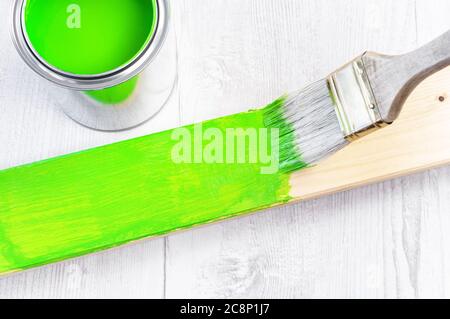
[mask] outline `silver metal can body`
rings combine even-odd
[[[177,52],[175,34],[170,22],[170,8],[167,0],[156,0],[157,6],[157,21],[153,37],[141,52],[129,63],[119,69],[97,75],[79,75],[66,73],[54,68],[43,60],[33,48],[27,37],[24,22],[24,11],[26,0],[16,0],[13,7],[12,37],[17,50],[22,58],[31,69],[47,80],[57,85],[53,87],[56,102],[70,118],[84,126],[97,130],[108,131],[118,131],[135,127],[147,121],[160,111],[171,95],[177,79]],[[133,91],[124,101],[109,101],[98,96],[105,96],[110,91],[132,81],[136,82],[133,86]]]

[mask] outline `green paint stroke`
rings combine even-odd
[[[174,164],[171,155],[173,148],[178,142],[171,139],[173,130],[151,135],[36,163],[0,171],[0,273],[17,271],[90,253],[144,238],[166,234],[170,232],[224,219],[287,202],[291,199],[289,195],[290,190],[288,169],[271,175],[261,175],[262,163],[248,164]],[[271,120],[273,112],[282,106],[284,99],[280,99],[265,109],[247,112],[202,123],[203,129],[216,128],[224,132],[228,128],[265,128]],[[292,128],[288,129],[282,143],[293,143]],[[290,162],[289,167],[305,167],[296,154],[299,163]],[[281,161],[292,161],[292,153],[288,158],[283,157]],[[193,133],[195,126],[187,126],[188,130]]]

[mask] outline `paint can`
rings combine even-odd
[[[70,118],[84,126],[101,131],[118,131],[133,128],[147,121],[160,111],[172,94],[177,78],[177,52],[175,36],[170,21],[170,8],[167,0],[135,0],[127,2],[122,0],[15,0],[13,8],[12,38],[17,50],[22,58],[31,69],[47,80],[57,85],[52,87],[52,91],[59,93],[55,95],[56,102]],[[83,32],[94,34],[88,41],[83,36]],[[146,27],[134,26],[140,20]],[[146,9],[153,10],[150,16]],[[144,34],[137,34],[142,30],[146,30]],[[120,53],[120,57],[111,59]],[[133,5],[127,8],[123,5]]]

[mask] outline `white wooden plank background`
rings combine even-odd
[[[208,297],[343,298],[450,297],[450,200],[450,168],[447,167],[279,209],[274,209],[252,216],[57,264],[0,279],[0,298],[42,297],[67,298],[106,297],[181,298]],[[179,86],[170,102],[158,117],[138,129],[123,133],[109,134],[91,131],[78,126],[67,119],[53,103],[49,86],[26,68],[15,53],[9,39],[8,29],[10,0],[0,0],[0,169],[6,167],[108,143],[180,125],[241,111],[264,104],[279,95],[322,77],[353,57],[367,49],[390,53],[402,53],[426,42],[450,28],[450,1],[444,0],[171,0],[179,50]]]

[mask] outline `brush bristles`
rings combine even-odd
[[[327,81],[323,80],[312,84],[304,89],[288,96],[283,97],[277,100],[265,108],[265,125],[268,127],[278,128],[280,131],[280,169],[285,172],[290,172],[314,165],[323,159],[339,150],[348,144],[341,130],[335,110],[333,99],[330,94]]]

